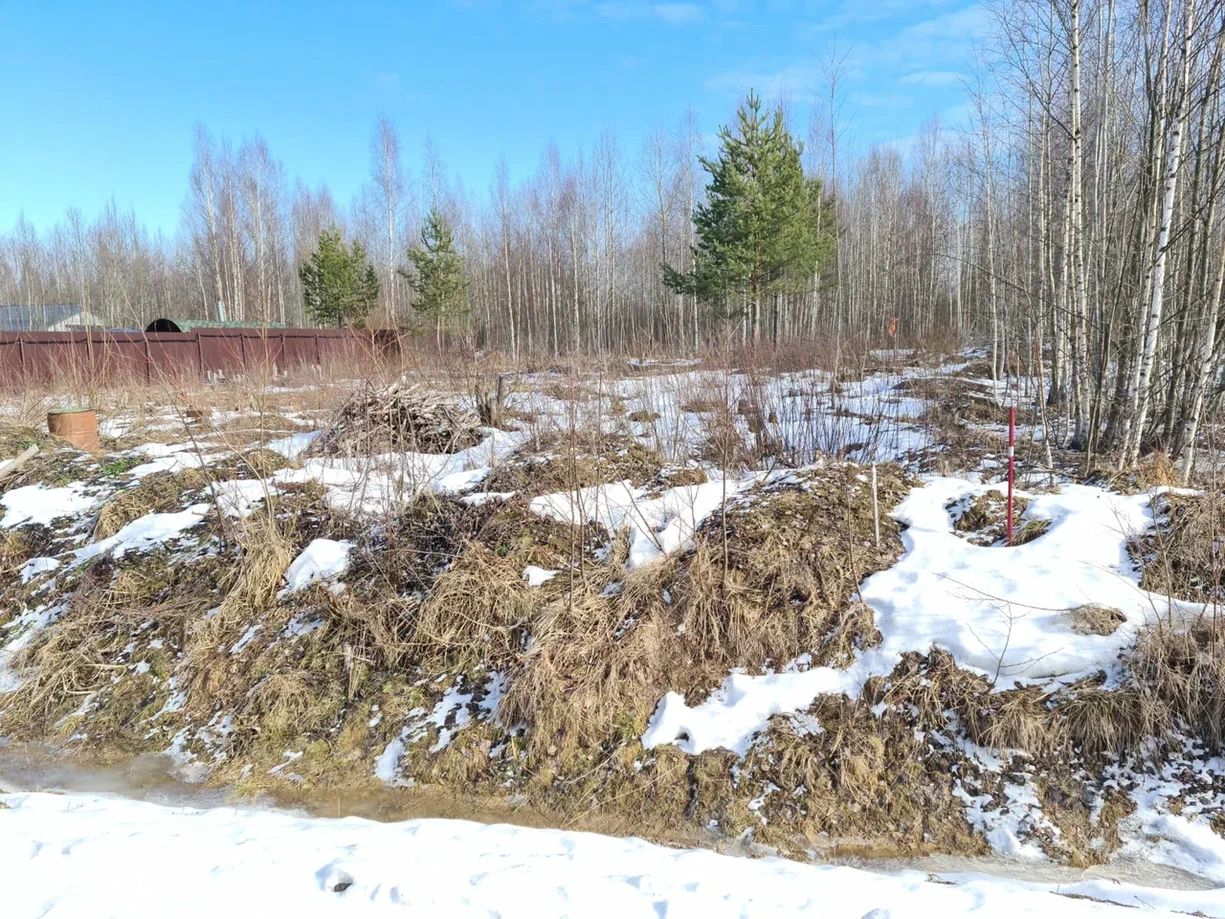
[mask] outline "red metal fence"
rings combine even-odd
[[[363,367],[370,361],[394,357],[398,352],[398,334],[390,330],[215,328],[206,328],[180,333],[112,332],[108,331],[0,333],[0,386],[11,387],[66,379],[82,382],[178,381],[207,378],[212,375],[264,374],[302,365]]]

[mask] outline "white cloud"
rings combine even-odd
[[[963,75],[955,71],[945,70],[920,70],[908,74],[900,78],[899,83],[906,85],[913,85],[929,87],[944,87],[960,85]]]
[[[652,8],[652,12],[655,17],[667,23],[675,25],[688,24],[699,22],[705,18],[705,11],[695,3],[655,3]]]
[[[870,42],[860,41],[848,46],[840,74],[842,87],[870,93],[859,102],[868,106],[879,107],[882,82],[894,81],[898,84],[933,88],[958,87],[962,75],[959,69],[968,63],[971,48],[990,32],[990,15],[982,5],[975,3],[902,25],[892,32]],[[828,82],[824,59],[818,54],[810,58],[774,68],[744,69],[726,72],[709,78],[705,85],[710,91],[740,93],[754,87],[766,98],[785,96],[804,98],[823,91]],[[850,7],[834,16],[846,15],[849,21],[861,15]],[[940,5],[943,0],[928,0],[924,5],[928,10]],[[886,6],[896,6],[891,0],[887,0]]]
[[[818,21],[808,26],[808,31],[817,35],[842,30],[850,27],[867,25],[918,13],[930,9],[940,9],[948,6],[956,0],[879,0],[873,3],[866,3],[861,0],[847,0],[836,9]]]
[[[653,3],[646,0],[598,0],[594,2],[587,0],[548,0],[544,7],[557,19],[570,20],[584,15],[606,21],[625,22],[654,20],[670,25],[687,25],[699,23],[706,19],[706,10],[701,4],[690,2],[663,2]]]
[[[892,109],[903,109],[913,106],[915,100],[907,95],[889,93],[857,92],[852,97],[853,103],[865,108]]]
[[[806,97],[812,95],[820,85],[822,78],[821,69],[816,65],[807,63],[794,65],[771,71],[767,70],[753,71],[749,70],[728,72],[714,76],[706,81],[705,85],[708,90],[731,93],[739,95],[750,89],[754,90],[765,99],[770,100],[785,96],[794,97]]]

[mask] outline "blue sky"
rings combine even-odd
[[[21,212],[42,230],[73,205],[92,215],[112,199],[158,229],[174,232],[186,186],[195,123],[233,142],[261,133],[290,176],[327,185],[346,203],[368,176],[370,134],[378,117],[389,117],[401,133],[407,161],[419,165],[428,137],[449,173],[483,195],[503,154],[514,180],[532,174],[550,141],[567,157],[612,128],[625,151],[635,151],[652,128],[676,126],[690,109],[706,134],[729,117],[739,96],[752,85],[769,99],[784,95],[804,132],[812,95],[824,91],[823,65],[834,46],[845,59],[845,143],[905,142],[934,116],[955,125],[965,112],[962,84],[973,42],[987,29],[988,17],[979,5],[954,0],[650,2],[646,0],[429,0],[418,2],[301,3],[150,0],[106,3],[0,0],[0,138],[0,228],[9,228]]]

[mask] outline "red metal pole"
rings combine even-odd
[[[1008,455],[1008,485],[1006,514],[1007,524],[1007,543],[1010,547],[1013,543],[1014,530],[1013,519],[1015,472],[1015,433],[1016,411],[1015,407],[1009,407]]]

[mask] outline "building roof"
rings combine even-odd
[[[43,331],[66,324],[79,325],[97,325],[95,319],[78,304],[31,305],[25,304],[0,305],[0,331],[14,332],[33,331]]]
[[[151,333],[160,332],[188,332],[198,329],[218,328],[229,329],[254,328],[285,328],[284,323],[272,322],[249,322],[230,320],[225,321],[163,317],[153,321],[145,328],[145,332]]]

